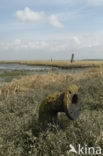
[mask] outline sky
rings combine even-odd
[[[0,60],[50,60],[51,58],[55,60],[70,60],[72,53],[75,55],[75,59],[79,60],[84,59],[103,59],[103,0],[54,0],[50,1],[46,0],[8,0],[0,0]]]

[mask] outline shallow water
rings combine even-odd
[[[6,71],[19,70],[27,70],[40,72],[38,71],[42,72],[41,71],[45,73],[50,71],[57,72],[73,73],[78,73],[83,72],[88,68],[75,68],[63,69],[55,67],[45,66],[32,66],[28,65],[16,64],[8,64],[4,63],[6,64],[0,64],[0,74]]]
[[[51,69],[51,67],[39,66],[33,66],[18,64],[8,64],[4,63],[6,64],[0,64],[0,70],[40,70]]]

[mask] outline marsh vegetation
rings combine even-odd
[[[63,69],[63,68],[65,69],[68,68],[66,69],[71,68],[76,68],[80,67],[78,68],[93,67],[98,67],[102,66],[103,68],[103,63],[102,59],[101,61],[74,61],[72,64],[71,61],[67,60],[51,60],[53,61],[49,60],[51,61],[0,61],[0,63],[5,64],[5,63],[10,64],[15,64],[15,63],[24,65],[37,66],[45,66],[49,67],[47,66],[54,67],[58,67]]]
[[[0,155],[3,156],[48,156],[69,156],[74,154],[69,152],[69,148],[70,149],[69,145],[72,144],[76,148],[79,143],[82,146],[86,146],[84,145],[95,147],[100,146],[103,150],[103,70],[102,66],[97,68],[93,68],[81,73],[68,74],[64,73],[53,73],[37,74],[37,73],[29,75],[25,75],[19,79],[15,79],[6,85],[0,86]],[[82,104],[82,111],[79,118],[74,121],[68,119],[65,114],[61,113],[58,114],[58,121],[53,124],[49,124],[45,127],[38,122],[38,110],[41,103],[46,96],[51,93],[58,91],[64,91],[66,87],[71,84],[75,84],[78,85],[80,89],[80,93]]]

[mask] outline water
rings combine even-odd
[[[36,70],[34,71],[41,70],[46,70],[51,69],[51,67],[39,66],[33,66],[18,64],[8,64],[4,63],[6,64],[0,64],[0,70]]]
[[[10,64],[4,63],[6,64],[0,64],[0,74],[4,72],[5,71],[21,70],[35,71],[40,72],[41,72],[41,71],[45,73],[46,72],[50,72],[51,71],[56,72],[59,73],[57,72],[72,73],[78,73],[83,72],[88,68],[75,68],[63,69],[55,67],[45,66],[32,66],[28,65],[16,64]]]

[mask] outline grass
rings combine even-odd
[[[75,68],[73,67],[77,68],[92,67],[98,67],[102,66],[103,68],[103,61],[74,61],[72,64],[69,60],[59,61],[54,60],[52,61],[0,61],[0,63],[14,63],[25,64],[30,65],[45,66],[59,67],[62,68]]]
[[[69,154],[69,144],[73,144],[76,148],[79,143],[82,146],[86,146],[84,145],[96,147],[100,146],[103,150],[103,68],[95,68],[89,70],[84,73],[76,74],[52,74],[34,75],[23,77],[19,80],[14,80],[7,85],[2,86],[0,89],[0,156],[59,156],[73,156],[73,153]],[[80,92],[82,104],[82,111],[80,117],[74,121],[70,121],[63,113],[59,113],[58,118],[58,122],[54,124],[50,124],[46,127],[42,125],[38,122],[38,112],[39,106],[44,98],[50,93],[57,91],[64,91],[68,84],[74,84],[74,83],[78,85],[80,89]]]
[[[1,81],[4,82],[9,82],[13,80],[14,78],[19,79],[23,76],[30,75],[34,73],[34,71],[26,70],[13,70],[9,71],[3,71],[0,75]]]
[[[11,71],[6,71],[1,74],[0,75],[1,77],[10,76],[14,76],[17,77],[15,76],[27,75],[27,74],[32,72],[33,71],[21,70],[15,70]]]

